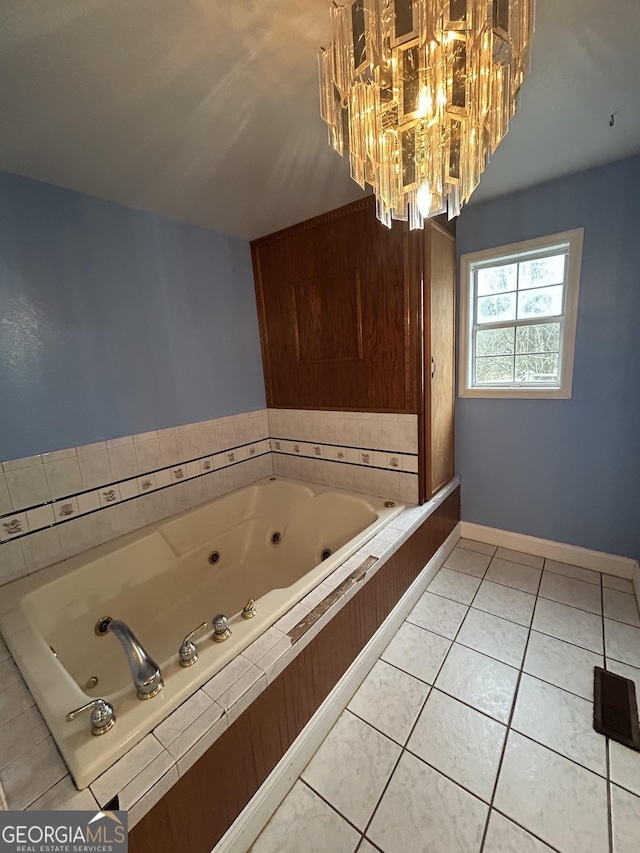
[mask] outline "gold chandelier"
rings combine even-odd
[[[453,219],[474,191],[490,157],[506,133],[517,106],[517,95],[529,66],[530,43],[533,31],[535,0],[354,0],[343,6],[332,6],[333,41],[320,51],[321,115],[329,127],[329,142],[341,155],[349,151],[351,177],[364,188],[368,182],[375,191],[377,217],[390,228],[392,219],[408,220],[411,228],[421,228],[425,218],[446,212]]]

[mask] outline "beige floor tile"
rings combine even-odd
[[[348,705],[348,709],[398,743],[404,745],[430,690],[427,684],[388,664],[382,660],[378,660]]]
[[[397,744],[349,712],[345,710],[303,772],[301,778],[326,800],[341,814],[361,830],[365,829],[402,750]]]
[[[468,606],[434,594],[427,591],[421,597],[411,612],[407,617],[407,621],[453,640],[457,633],[468,611]]]
[[[251,848],[251,853],[302,853],[327,853],[327,839],[331,838],[331,850],[335,853],[354,853],[360,839],[360,834],[319,797],[299,780],[294,786]]]
[[[599,615],[602,614],[601,590],[599,586],[587,582],[545,571],[540,584],[539,595],[544,598],[552,600]]]
[[[437,574],[428,587],[428,591],[461,603],[470,605],[480,585],[481,580],[472,576],[443,567]]]
[[[473,602],[474,607],[528,627],[530,626],[536,600],[534,596],[524,592],[485,580],[484,579]]]
[[[458,547],[456,546],[443,563],[445,567],[477,577],[483,577],[491,560],[489,555],[484,554]]]
[[[608,849],[607,783],[603,778],[511,730],[509,735],[494,802],[495,808],[563,853],[602,853]]]
[[[525,649],[529,632],[527,628],[489,613],[471,608],[465,619],[456,639],[458,643],[474,649],[512,666],[520,668],[524,657]]]
[[[523,670],[527,673],[577,695],[592,702],[594,698],[594,666],[603,667],[603,656],[548,635],[532,631],[530,635]]]
[[[492,556],[495,554],[496,546],[470,539],[462,538],[457,542],[457,547],[463,548]]]
[[[407,748],[429,764],[486,802],[490,802],[494,787],[507,729],[504,725],[437,690],[432,690],[408,743]]]
[[[605,618],[604,622],[605,630],[605,647],[607,656],[640,669],[640,628],[638,628]]]
[[[518,678],[518,671],[494,659],[455,643],[449,653],[435,684],[439,689],[504,723],[508,721],[511,710]]]
[[[497,812],[492,810],[490,817],[483,853],[553,853],[551,848]]]
[[[512,723],[513,729],[583,765],[594,772],[606,777],[606,739],[593,729],[593,704],[587,700],[523,673],[520,683]]]
[[[378,808],[366,835],[385,853],[423,853],[427,851],[473,853],[479,850],[488,810],[488,806],[409,753],[404,753]]]
[[[635,596],[621,591],[606,588],[603,589],[604,607],[604,615],[609,618],[618,621],[640,628],[640,616]]]
[[[519,564],[496,557],[492,561],[484,579],[498,583],[532,594],[537,594],[539,584],[542,573],[541,569]]]
[[[382,660],[395,666],[409,674],[426,682],[432,684],[451,645],[451,641],[445,638],[405,621],[381,656]]]
[[[601,577],[600,573],[569,564],[549,559],[545,559],[544,570],[581,580],[597,585],[601,585]]]
[[[499,558],[508,560],[539,569],[543,569],[544,558],[509,549],[503,547],[499,547],[494,555]]]
[[[603,654],[602,623],[602,618],[593,614],[555,602],[546,599],[538,598],[532,625],[533,629],[540,632],[577,645],[600,654]]]
[[[612,814],[613,853],[636,853],[640,847],[640,798],[628,793],[615,785],[611,785]]]

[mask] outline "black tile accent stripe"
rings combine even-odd
[[[331,447],[338,447],[348,449],[353,449],[361,451],[369,452],[390,453],[396,455],[410,456],[417,457],[417,453],[398,450],[394,450],[382,448],[371,448],[339,443],[333,443],[317,441],[306,439],[287,438],[275,436],[271,436],[271,441],[285,441],[302,444],[307,444]]]
[[[257,453],[242,460],[227,463],[220,468],[214,468],[209,471],[177,481],[173,481],[167,484],[137,495],[115,501],[88,511],[75,513],[67,518],[58,518],[51,524],[4,539],[0,534],[0,545],[16,541],[47,529],[99,512],[178,485],[182,485],[189,482],[268,455],[271,451],[268,449],[261,453]],[[269,442],[268,437],[212,453],[207,454],[130,477],[108,483],[98,487],[87,489],[42,503],[0,515],[0,520],[14,517],[45,506],[52,506],[64,501],[70,501],[82,495],[101,491],[122,483],[136,481],[150,475],[165,471],[171,471],[176,468],[185,467],[187,464],[216,456],[235,452],[240,449],[258,444],[264,441]]]
[[[311,461],[326,462],[330,462],[341,465],[348,465],[354,467],[384,471],[418,477],[417,472],[409,472],[393,468],[377,466],[372,464],[356,463],[343,460],[327,459],[323,457],[308,456],[302,454],[283,452],[285,451],[272,450],[273,453],[279,456],[285,456],[298,459],[307,459]]]

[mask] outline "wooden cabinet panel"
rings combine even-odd
[[[272,407],[375,411],[418,412],[415,360],[416,330],[410,303],[421,285],[417,279],[408,277],[406,225],[397,222],[390,231],[375,218],[372,199],[367,199],[251,243],[260,321],[268,405]]]
[[[298,365],[303,365],[338,362],[364,361],[360,270],[351,269],[322,279],[295,284],[293,288],[295,312],[294,327]]]
[[[425,392],[427,441],[426,446],[427,500],[450,481],[454,474],[454,416],[455,392],[455,242],[452,236],[433,223],[425,233],[425,268],[428,274],[428,285],[425,289],[425,296],[428,321],[425,332],[425,364],[427,372]]]

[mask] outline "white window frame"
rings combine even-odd
[[[573,368],[584,229],[580,228],[517,243],[466,254],[461,257],[458,387],[458,397],[467,398],[570,399],[572,395]],[[564,298],[564,312],[561,316],[561,339],[559,357],[560,383],[548,386],[519,383],[473,386],[473,377],[474,269],[488,262],[526,260],[527,254],[534,255],[547,251],[551,254],[558,249],[567,250],[568,260]],[[508,325],[518,326],[517,320]]]

